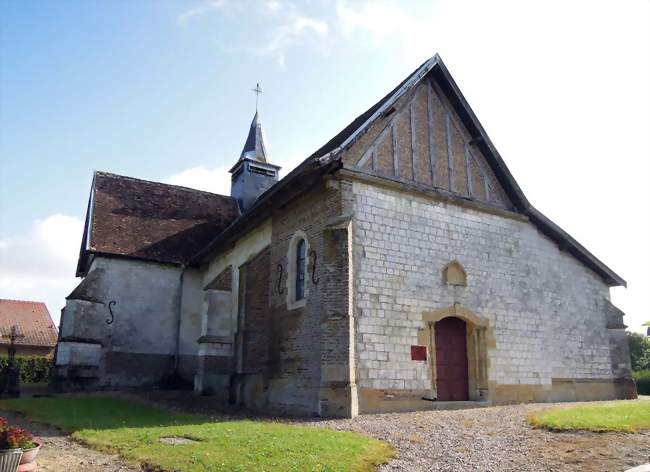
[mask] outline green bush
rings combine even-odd
[[[637,390],[638,394],[643,395],[650,395],[650,370],[641,370],[643,371],[633,372],[633,378],[635,379],[637,386]]]
[[[36,383],[47,382],[49,379],[50,372],[53,366],[53,361],[51,358],[35,357],[16,357],[16,363],[19,370],[21,384],[22,383]],[[8,362],[8,357],[0,357],[0,370],[4,369]]]
[[[650,339],[643,334],[630,332],[626,332],[627,338],[629,343],[629,347],[632,366],[632,371],[641,371],[650,369]]]

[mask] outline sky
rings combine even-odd
[[[612,301],[626,313],[625,322],[637,332],[650,316],[650,3],[646,0],[584,1],[458,1],[395,2],[387,0],[235,1],[114,0],[110,2],[4,0],[0,2],[0,297],[45,301],[56,323],[65,298],[78,282],[74,275],[93,170],[100,170],[230,194],[228,170],[240,154],[255,108],[254,84],[261,83],[261,115],[271,161],[287,172],[395,86],[427,58],[439,53],[522,189],[533,204],[629,282],[627,288],[612,289]]]

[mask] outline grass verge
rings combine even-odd
[[[624,400],[611,402],[580,405],[564,408],[558,408],[530,414],[527,417],[528,422],[534,426],[556,431],[573,430],[582,430],[600,432],[618,431],[625,432],[634,432],[644,429],[650,429],[650,401],[636,400]]]
[[[117,452],[127,460],[167,470],[190,472],[226,470],[231,471],[304,471],[370,471],[393,456],[393,449],[386,443],[355,433],[334,431],[318,428],[293,426],[277,422],[244,420],[230,421],[216,421],[204,416],[179,414],[159,408],[108,396],[77,396],[49,398],[24,398],[0,401],[0,409],[18,411],[37,421],[54,425],[71,434],[75,438],[97,449]],[[173,445],[159,441],[167,437],[189,438],[194,442]]]

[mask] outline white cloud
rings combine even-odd
[[[247,46],[242,48],[230,45],[223,48],[229,51],[242,49],[254,54],[271,57],[275,59],[280,66],[284,66],[286,50],[290,47],[303,42],[311,35],[315,37],[324,37],[329,33],[328,21],[301,14],[293,3],[279,0],[267,0],[262,3],[231,2],[230,0],[207,0],[179,15],[178,20],[181,25],[187,25],[191,20],[212,12],[218,11],[230,13],[236,12],[247,17],[254,15],[266,15],[272,18],[277,26],[271,27],[272,22],[267,22],[269,26],[269,36],[260,35],[265,41],[263,46]]]
[[[283,7],[281,2],[277,0],[269,0],[265,2],[264,3],[264,7],[266,12],[270,14],[276,14],[281,11],[282,7]]]
[[[313,31],[318,34],[323,35],[327,34],[328,30],[328,26],[326,21],[322,20],[317,20],[312,18],[306,17],[297,17],[294,21],[293,26],[293,30],[297,33],[301,32],[307,29],[311,29]]]
[[[259,54],[274,57],[280,66],[284,66],[285,62],[285,50],[294,45],[307,34],[311,33],[317,36],[323,37],[328,34],[329,28],[326,21],[304,16],[288,13],[288,20],[283,24],[275,29],[268,44],[264,47],[257,50]]]
[[[5,298],[44,301],[54,321],[58,325],[61,309],[65,304],[65,298],[79,282],[75,277],[76,264],[83,231],[83,222],[76,217],[59,214],[53,214],[42,220],[36,220],[28,232],[21,236],[0,239],[0,297]]]
[[[379,41],[386,37],[397,33],[411,35],[417,23],[416,19],[408,14],[395,3],[384,1],[373,1],[349,3],[342,0],[337,3],[337,14],[343,34],[349,36],[356,34],[365,29],[375,41]]]
[[[190,20],[197,18],[206,14],[210,12],[221,10],[226,6],[226,0],[203,0],[199,5],[188,10],[182,13],[178,16],[178,20],[181,25],[185,25],[188,24]]]
[[[163,179],[163,182],[170,184],[183,186],[194,189],[206,191],[223,195],[230,195],[231,175],[229,172],[231,166],[220,166],[213,168],[208,168],[202,165],[183,170]],[[305,156],[292,156],[292,157],[281,159],[272,159],[272,163],[281,166],[280,178],[286,175],[305,159]]]
[[[164,182],[175,185],[178,185],[219,194],[224,195],[230,195],[230,176],[228,167],[217,167],[210,170],[204,166],[196,166],[172,175],[165,179]]]
[[[362,2],[350,2],[339,0],[336,9],[336,15],[340,32],[347,40],[364,49],[382,47],[386,41],[393,40],[401,43],[403,53],[409,59],[414,58],[423,60],[433,55],[435,44],[434,38],[439,30],[438,18],[432,8],[419,14],[407,12],[403,4],[382,0],[373,0]]]

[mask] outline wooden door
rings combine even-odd
[[[466,324],[463,320],[453,317],[446,317],[435,324],[436,366],[436,373],[437,399],[441,401],[461,401],[468,400],[468,368],[466,338]]]

